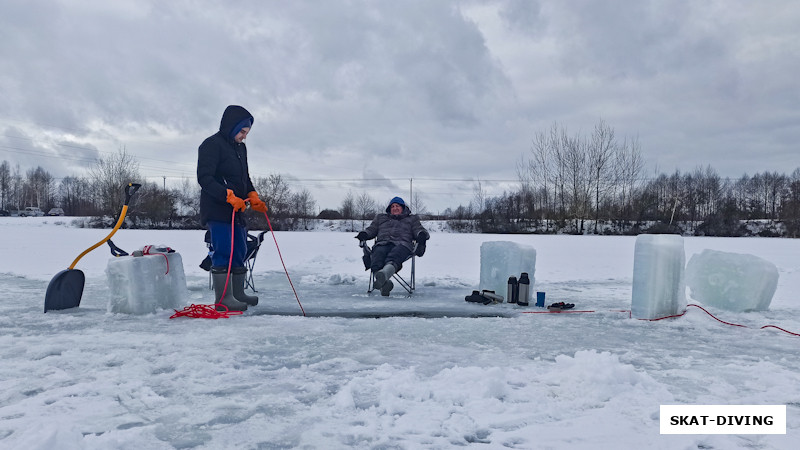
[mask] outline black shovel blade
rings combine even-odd
[[[45,313],[49,310],[60,310],[78,307],[80,303],[85,282],[85,276],[82,271],[75,269],[67,269],[56,274],[49,284],[46,293],[44,308]]]

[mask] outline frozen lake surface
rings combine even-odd
[[[720,319],[748,327],[726,326],[694,307],[681,318],[653,322],[629,319],[634,237],[495,235],[433,233],[425,257],[417,259],[417,292],[408,299],[397,288],[392,298],[366,295],[367,281],[354,233],[322,232],[280,232],[275,234],[307,317],[302,317],[269,235],[264,243],[254,269],[261,303],[241,316],[218,320],[168,319],[173,310],[140,316],[107,313],[108,289],[104,271],[110,255],[105,245],[83,258],[77,267],[88,277],[80,308],[41,313],[48,280],[110,231],[74,228],[63,218],[0,218],[0,285],[4,294],[0,304],[0,448],[52,449],[287,448],[447,448],[465,446],[484,448],[725,448],[791,449],[800,429],[800,338],[763,325],[800,332],[800,240],[753,238],[685,238],[686,259],[705,249],[752,254],[774,263],[779,271],[778,288],[768,312],[735,313],[708,308]],[[463,300],[479,283],[481,242],[504,239],[533,246],[537,252],[534,290],[546,292],[547,302],[566,301],[592,313],[526,314],[541,309],[504,304],[476,305]],[[787,405],[787,435],[659,435],[660,404],[734,404]],[[203,231],[120,230],[112,240],[127,251],[148,244],[166,244],[182,254],[189,292],[185,304],[213,302],[207,274],[197,266],[204,257]]]

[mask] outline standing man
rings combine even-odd
[[[247,247],[247,224],[241,212],[245,211],[247,200],[253,210],[266,213],[267,208],[256,192],[250,178],[247,159],[247,150],[244,141],[252,127],[254,118],[244,107],[231,105],[224,110],[218,132],[209,137],[199,146],[197,172],[198,182],[201,186],[200,213],[201,223],[209,228],[213,249],[211,273],[215,292],[217,310],[245,311],[248,305],[255,306],[258,302],[258,297],[246,295],[244,291],[246,272],[245,262]],[[230,261],[230,282],[226,285]],[[233,254],[231,260],[231,243],[233,239]],[[236,212],[232,228],[231,223],[234,212]]]

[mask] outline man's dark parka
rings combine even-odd
[[[233,210],[232,206],[227,203],[227,189],[231,189],[238,198],[246,199],[249,192],[255,190],[249,175],[246,144],[242,143],[237,144],[231,135],[233,128],[243,120],[249,118],[252,124],[254,118],[245,108],[235,105],[230,105],[225,109],[220,124],[219,131],[205,140],[198,149],[197,179],[201,187],[200,210],[200,216],[201,224],[205,225],[208,221],[230,222]]]
[[[403,210],[401,214],[396,216],[390,214],[391,203],[386,209],[386,213],[378,214],[371,223],[365,230],[366,236],[365,240],[376,239],[376,246],[392,243],[406,247],[410,252],[412,249],[412,241],[417,239],[418,235],[422,232],[426,240],[430,236],[421,223],[417,215],[411,214],[410,208],[406,205],[402,204]]]

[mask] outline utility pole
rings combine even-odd
[[[413,178],[410,178],[409,180],[410,184],[409,203],[410,207],[415,208],[413,196]]]

